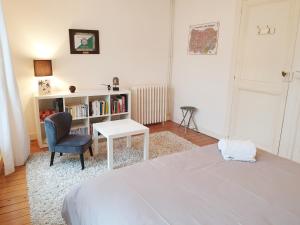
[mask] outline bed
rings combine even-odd
[[[173,154],[112,171],[99,176],[72,190],[64,199],[62,215],[68,225],[163,225],[167,224],[182,225],[267,225],[300,225],[300,165],[296,163],[272,155],[262,151],[257,152],[257,163],[249,163],[233,161],[224,161],[217,149],[215,144],[190,151]]]

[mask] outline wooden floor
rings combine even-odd
[[[9,176],[5,177],[2,174],[0,177],[0,225],[24,225],[31,224],[27,192],[26,177],[26,172],[25,165],[17,168],[15,173]],[[176,123],[170,122],[166,122],[164,125],[160,124],[150,126],[150,132],[170,131],[180,136],[185,138],[198,146],[202,146],[211,144],[216,143],[217,140],[208,136],[188,130],[186,134],[183,127],[179,128]],[[38,146],[36,141],[31,142],[31,152],[45,151],[48,149],[40,149]]]

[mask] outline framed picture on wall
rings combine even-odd
[[[190,26],[189,37],[189,39],[188,54],[193,55],[216,55],[217,53],[218,48],[219,26],[219,22],[212,22],[210,23],[195,25]]]
[[[69,29],[69,33],[70,51],[71,54],[98,54],[100,53],[99,44],[99,31],[97,30],[93,30],[73,29]]]

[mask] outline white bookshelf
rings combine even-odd
[[[109,91],[102,90],[98,91],[85,91],[73,93],[65,92],[58,92],[47,95],[39,96],[35,96],[34,100],[35,114],[35,119],[37,135],[38,143],[41,148],[47,147],[47,143],[45,131],[44,126],[44,122],[40,118],[40,112],[47,110],[55,110],[54,102],[60,101],[61,105],[60,110],[58,109],[55,111],[66,111],[66,107],[70,107],[76,105],[80,105],[87,104],[87,116],[79,117],[73,117],[72,126],[71,130],[78,129],[87,129],[87,133],[91,135],[91,124],[96,123],[113,120],[124,119],[131,118],[131,95],[130,91],[126,90],[114,91]],[[92,115],[90,104],[91,102],[96,100],[101,101],[106,101],[108,105],[108,109],[106,114],[101,115]],[[126,96],[126,108],[125,112],[116,113],[112,113],[112,108],[111,101],[117,96]]]

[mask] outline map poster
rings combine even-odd
[[[218,22],[212,22],[214,23],[209,23],[191,26],[190,25],[189,42],[188,53],[191,55],[216,55],[217,53],[218,46],[219,24]]]

